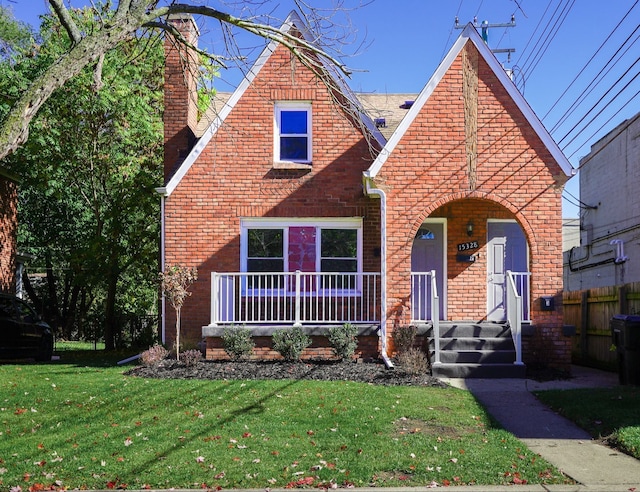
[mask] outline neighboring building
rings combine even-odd
[[[623,122],[593,145],[589,154],[581,159],[579,177],[581,209],[580,226],[580,245],[564,252],[564,287],[568,292],[600,287],[622,285],[640,280],[640,112],[633,117]]]
[[[563,252],[565,252],[575,247],[580,246],[580,218],[563,218],[563,244],[562,248]]]
[[[16,285],[16,258],[17,236],[17,178],[11,173],[0,166],[0,292],[5,293],[15,293]]]
[[[200,275],[182,309],[181,337],[195,343],[205,337],[207,358],[225,358],[220,337],[225,327],[244,325],[253,330],[259,358],[276,357],[269,339],[274,330],[298,325],[314,338],[306,357],[328,357],[332,353],[325,337],[328,327],[349,322],[359,327],[358,356],[390,358],[394,353],[393,332],[412,323],[431,339],[435,374],[445,374],[450,362],[467,362],[466,375],[483,375],[479,368],[496,365],[493,375],[510,375],[509,368],[528,363],[570,367],[570,342],[562,333],[562,242],[561,191],[571,171],[570,165],[474,28],[468,25],[419,95],[355,96],[330,66],[319,63],[314,70],[295,61],[288,49],[272,42],[234,93],[218,102],[218,111],[204,130],[197,122],[190,92],[194,86],[182,62],[190,57],[167,41],[165,100],[165,186],[158,191],[163,195],[162,265],[197,266]],[[166,342],[174,342],[174,313],[166,308],[163,331]],[[294,12],[282,28],[305,36],[306,27]],[[506,333],[514,353],[506,363],[495,361],[502,349],[501,335]],[[174,19],[178,26],[195,42],[198,30],[186,19]],[[444,354],[460,338],[466,339],[466,347]],[[533,328],[534,335],[522,338],[522,324]]]

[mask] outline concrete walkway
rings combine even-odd
[[[587,433],[571,422],[555,413],[536,399],[530,391],[554,389],[568,389],[598,387],[615,387],[619,385],[617,374],[575,366],[572,369],[573,378],[565,381],[538,382],[526,379],[448,379],[448,383],[456,387],[469,390],[476,398],[503,427],[520,439],[533,451],[539,454],[577,482],[578,486],[515,486],[518,491],[545,491],[566,492],[571,491],[628,492],[640,489],[640,461],[593,441]],[[474,491],[497,492],[508,488],[492,487],[465,487],[465,492]]]

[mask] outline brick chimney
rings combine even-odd
[[[164,102],[164,179],[167,183],[172,175],[191,149],[195,142],[195,135],[194,131],[197,125],[197,81],[196,76],[198,71],[197,54],[172,36],[167,34],[164,41],[165,59]],[[168,22],[176,28],[191,45],[197,46],[199,31],[191,15],[184,14],[169,17]]]

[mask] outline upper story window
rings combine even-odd
[[[284,162],[309,164],[312,160],[311,147],[311,104],[303,102],[278,102],[275,107],[275,117],[274,160],[277,162]]]

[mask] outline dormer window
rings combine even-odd
[[[310,164],[312,159],[311,148],[311,104],[304,102],[277,102],[275,108],[274,161],[282,163],[295,163]]]

